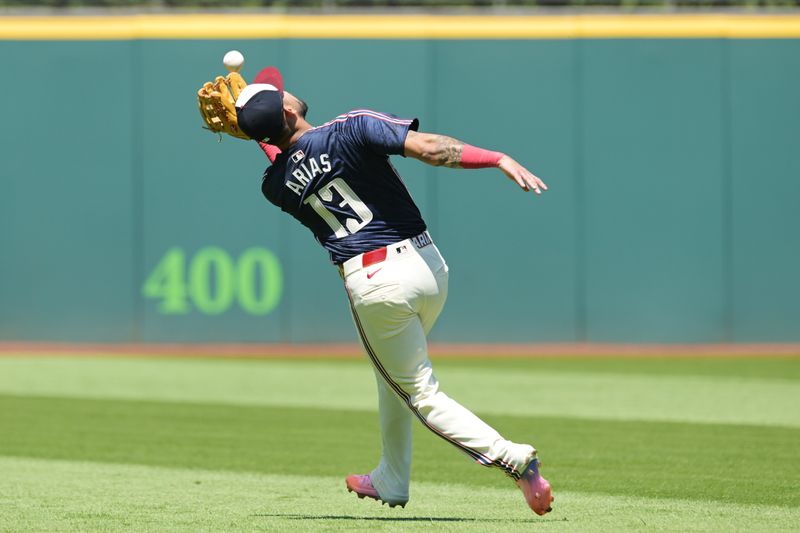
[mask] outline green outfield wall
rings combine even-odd
[[[265,158],[254,143],[218,138],[202,129],[194,95],[200,83],[218,73],[223,52],[236,48],[246,55],[245,77],[252,77],[262,65],[278,64],[289,89],[310,102],[309,120],[316,125],[353,108],[365,107],[420,119],[422,130],[445,133],[474,144],[508,152],[546,180],[551,190],[541,199],[522,193],[497,171],[437,169],[397,157],[396,162],[451,269],[450,298],[432,338],[449,342],[623,341],[636,342],[800,341],[800,39],[704,37],[680,38],[437,38],[292,38],[204,39],[200,38],[0,39],[0,61],[6,85],[5,127],[0,132],[2,189],[0,204],[0,340],[325,342],[355,339],[340,278],[308,231],[263,200],[259,186]]]

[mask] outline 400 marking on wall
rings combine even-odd
[[[274,310],[280,301],[283,289],[283,275],[281,266],[275,254],[264,248],[252,247],[243,251],[238,258],[234,258],[224,249],[214,246],[201,248],[189,258],[179,246],[167,250],[142,285],[142,294],[146,297],[160,300],[157,308],[160,313],[169,315],[186,314],[192,310],[192,306],[204,314],[215,315],[224,313],[236,302],[245,312],[255,315],[265,315]]]

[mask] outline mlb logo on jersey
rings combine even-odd
[[[291,160],[295,163],[297,163],[301,161],[305,156],[304,152],[302,150],[298,150],[291,155]]]

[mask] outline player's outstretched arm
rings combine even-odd
[[[510,179],[515,182],[525,191],[533,190],[536,194],[540,194],[548,188],[544,182],[510,157],[500,152],[493,152],[469,145],[453,138],[442,135],[409,131],[404,144],[404,154],[434,166],[445,166],[453,168],[465,168],[469,169],[497,167]]]

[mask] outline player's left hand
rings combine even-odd
[[[205,82],[197,92],[199,111],[206,124],[205,128],[213,132],[224,133],[240,139],[250,139],[239,127],[235,107],[235,103],[242,89],[247,85],[242,76],[235,72],[231,72],[225,77],[217,76],[214,82]]]
[[[507,155],[504,155],[498,163],[498,168],[504,172],[508,178],[515,182],[525,191],[533,190],[539,196],[543,191],[547,191],[547,186],[542,180],[533,174],[524,167]]]

